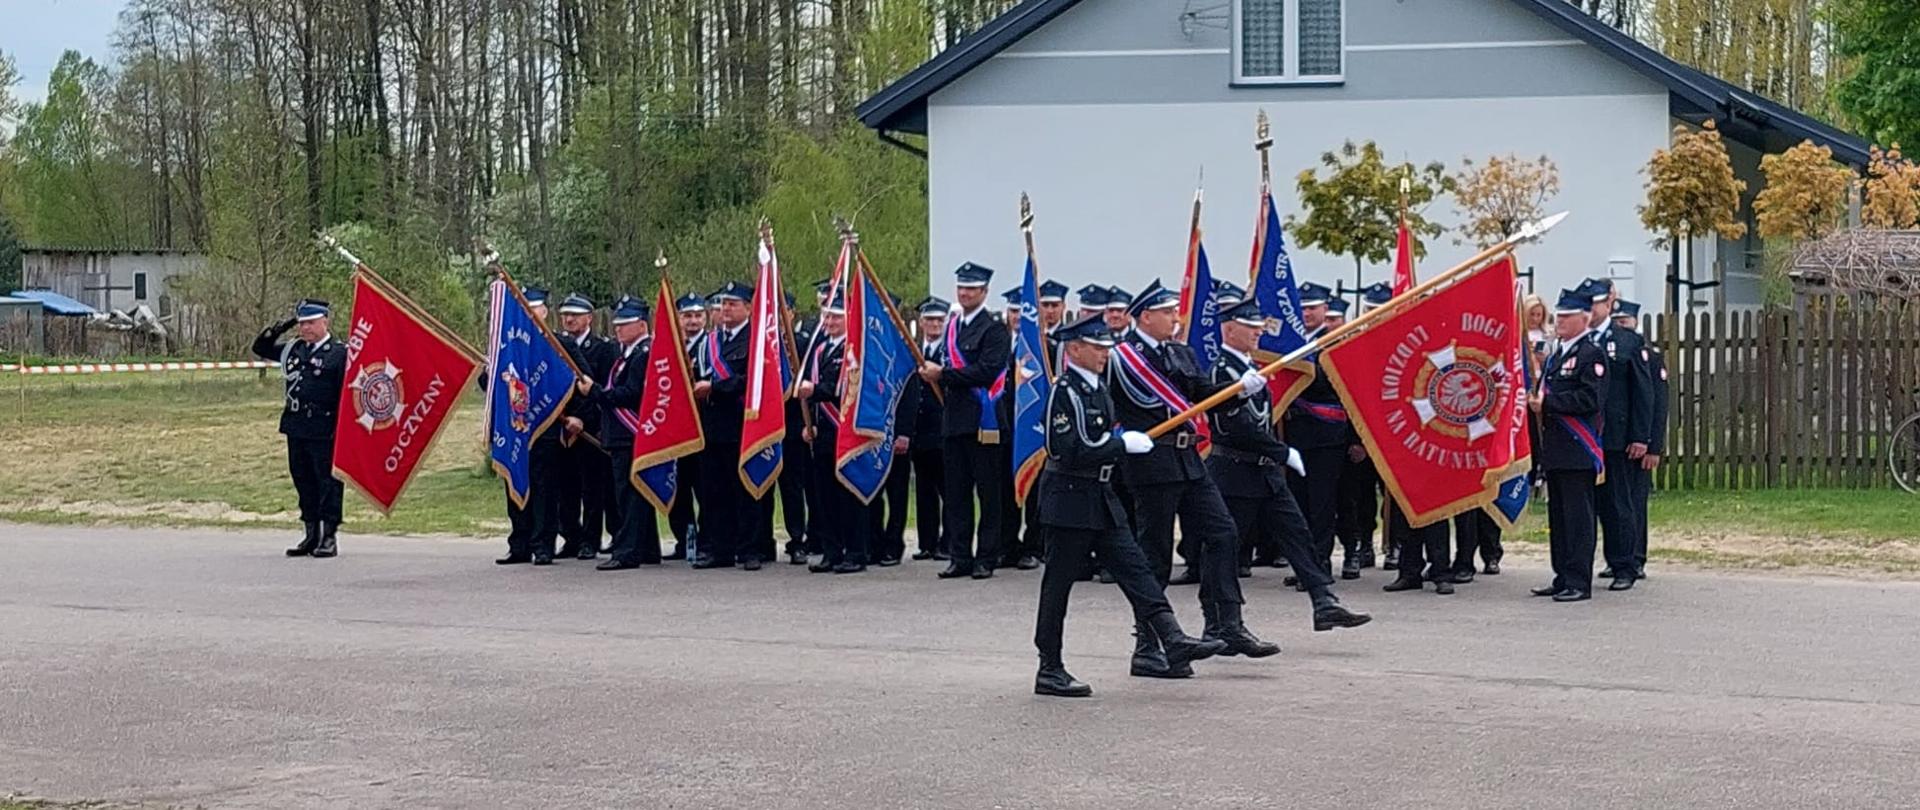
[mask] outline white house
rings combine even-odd
[[[144,304],[160,317],[171,314],[174,304],[169,285],[174,277],[206,268],[207,257],[203,253],[169,249],[103,249],[75,247],[29,246],[22,249],[22,275],[25,288],[52,290],[103,312],[111,310],[129,311]]]
[[[1216,277],[1230,278],[1251,242],[1258,192],[1258,161],[1252,145],[1257,110],[1274,118],[1273,191],[1283,214],[1298,211],[1293,177],[1347,140],[1374,140],[1391,159],[1459,165],[1461,157],[1548,155],[1559,167],[1562,191],[1548,206],[1574,214],[1545,241],[1520,253],[1544,292],[1588,276],[1612,275],[1625,294],[1655,309],[1664,303],[1669,253],[1654,247],[1635,210],[1644,199],[1642,168],[1678,122],[1715,121],[1727,136],[1737,172],[1759,192],[1758,157],[1810,138],[1856,168],[1868,159],[1864,141],[1674,61],[1558,0],[1026,0],[868,100],[857,111],[864,124],[905,147],[892,133],[926,135],[930,202],[930,254],[936,290],[946,287],[949,269],[970,260],[1009,270],[1021,266],[1017,200],[1023,190],[1035,199],[1037,249],[1044,273],[1075,285],[1097,280],[1137,288],[1156,276],[1174,284],[1183,267],[1192,190],[1204,166],[1207,201],[1204,223]],[[1756,237],[1695,252],[1718,261],[1727,274],[1726,302],[1735,306],[1758,302]],[[1353,283],[1352,260],[1294,248],[1295,266],[1310,280]],[[1436,241],[1423,267],[1442,268],[1472,253],[1448,236]],[[1450,227],[1461,219],[1445,197],[1426,212]],[[1385,266],[1367,269],[1368,282],[1387,276]]]

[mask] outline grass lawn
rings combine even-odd
[[[34,522],[290,527],[296,520],[282,437],[274,431],[282,394],[278,378],[250,370],[59,377],[0,376],[0,519]],[[1805,567],[1920,575],[1920,498],[1897,491],[1813,490],[1741,492],[1657,492],[1651,504],[1652,554],[1658,559],[1740,567]],[[429,455],[424,469],[391,516],[381,516],[350,489],[346,495],[348,530],[354,532],[501,537],[506,527],[501,487],[483,465],[479,397],[468,396]],[[1539,504],[1512,537],[1523,546],[1546,544],[1545,510]]]

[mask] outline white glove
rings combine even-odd
[[[1289,447],[1286,466],[1302,476],[1307,475],[1303,459],[1296,448]]]
[[[1152,439],[1143,432],[1133,431],[1126,431],[1121,433],[1120,437],[1127,453],[1132,454],[1143,454],[1151,452],[1153,445]]]
[[[1244,390],[1242,395],[1249,397],[1257,395],[1264,391],[1268,382],[1267,378],[1255,370],[1250,369],[1242,374],[1239,379]]]

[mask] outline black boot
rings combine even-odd
[[[1134,632],[1135,640],[1135,647],[1130,663],[1130,675],[1137,677],[1166,678],[1186,677],[1192,673],[1189,669],[1185,675],[1177,674],[1170,669],[1166,655],[1162,651],[1153,628],[1143,622],[1136,621]]]
[[[1212,657],[1226,649],[1227,645],[1224,641],[1198,639],[1184,634],[1172,610],[1155,615],[1150,622],[1152,630],[1165,654],[1171,672],[1180,672],[1188,663]]]
[[[1066,671],[1059,655],[1042,653],[1040,657],[1041,663],[1035,680],[1034,693],[1040,695],[1063,697],[1088,697],[1092,695],[1091,686],[1079,681]]]
[[[1259,639],[1245,626],[1240,602],[1221,601],[1213,604],[1218,618],[1219,626],[1218,631],[1210,636],[1227,645],[1221,655],[1244,655],[1251,658],[1261,658],[1278,654],[1281,650],[1278,645]]]
[[[303,540],[295,547],[287,549],[284,554],[289,557],[297,557],[311,555],[319,542],[321,534],[319,524],[315,522],[305,522],[304,526],[305,532]]]
[[[1197,585],[1200,581],[1200,577],[1196,568],[1191,565],[1186,565],[1176,574],[1169,580],[1168,585]]]
[[[1217,603],[1210,601],[1202,601],[1204,624],[1202,638],[1209,640],[1224,638],[1221,631],[1220,614]],[[1222,656],[1235,656],[1240,654],[1229,645],[1229,648],[1221,653]]]
[[[1375,567],[1376,561],[1376,556],[1374,546],[1370,536],[1363,542],[1359,544],[1359,559],[1360,567],[1364,569]]]
[[[312,556],[316,558],[329,558],[337,556],[337,539],[335,534],[337,530],[337,524],[323,521],[318,524],[321,536],[318,544],[312,551]]]
[[[1353,612],[1345,608],[1329,590],[1322,589],[1312,595],[1314,631],[1319,632],[1326,631],[1336,628],[1346,628],[1357,627],[1370,622],[1371,618],[1368,614]]]
[[[1397,547],[1390,547],[1386,550],[1384,562],[1381,566],[1384,570],[1397,570],[1399,561],[1399,551]]]

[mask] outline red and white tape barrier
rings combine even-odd
[[[209,362],[100,363],[30,366],[6,365],[0,367],[0,371],[31,375],[72,375],[137,372],[254,369],[271,369],[280,367],[278,363],[263,361],[215,361]]]

